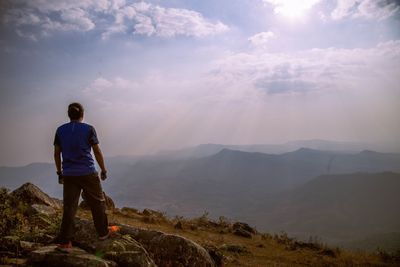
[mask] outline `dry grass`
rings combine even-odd
[[[252,235],[252,238],[245,238],[232,234],[232,223],[221,217],[219,221],[212,221],[207,218],[206,214],[201,217],[191,220],[180,217],[169,219],[161,213],[150,214],[147,212],[144,213],[133,209],[117,209],[112,212],[108,212],[109,221],[119,223],[125,224],[146,229],[156,230],[171,234],[176,234],[192,240],[206,247],[211,247],[222,253],[224,257],[224,266],[274,266],[278,267],[289,266],[297,267],[304,266],[335,266],[340,267],[345,266],[353,267],[360,266],[400,266],[400,259],[387,255],[346,251],[336,248],[331,248],[315,241],[307,242],[301,242],[294,239],[290,238],[285,234],[275,235],[257,233]],[[88,220],[91,216],[89,211],[80,210],[77,215]]]

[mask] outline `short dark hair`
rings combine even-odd
[[[76,103],[71,103],[68,107],[68,117],[72,120],[78,120],[81,118],[83,118],[84,113],[84,109],[82,105],[80,103],[74,102]]]

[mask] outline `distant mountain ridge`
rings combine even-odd
[[[165,211],[171,215],[177,214],[188,217],[199,216],[206,210],[213,217],[223,215],[236,220],[248,221],[262,230],[279,230],[279,226],[285,226],[285,230],[299,236],[317,234],[331,239],[333,235],[343,241],[338,235],[340,229],[349,234],[349,243],[356,238],[361,241],[368,234],[385,234],[385,231],[398,232],[396,217],[381,216],[385,221],[370,219],[363,212],[362,204],[358,208],[349,206],[354,212],[354,216],[347,215],[340,209],[346,202],[337,206],[328,206],[335,202],[330,188],[337,188],[335,181],[354,180],[357,186],[353,186],[355,192],[364,186],[364,181],[359,176],[368,176],[385,177],[380,180],[375,178],[375,185],[368,188],[369,191],[379,188],[379,182],[385,183],[388,176],[399,177],[400,169],[400,154],[381,153],[365,150],[355,153],[348,153],[301,148],[295,151],[279,154],[272,154],[238,151],[224,148],[215,154],[199,158],[147,158],[137,159],[133,162],[127,162],[125,157],[121,162],[117,157],[107,162],[110,176],[103,184],[103,188],[115,201],[120,206],[134,206],[138,208],[149,208]],[[0,185],[14,188],[27,181],[34,182],[53,195],[61,198],[62,187],[58,185],[53,164],[33,164],[19,168],[0,168]],[[389,198],[386,204],[385,196],[393,196],[392,190],[400,191],[399,185],[391,180],[387,195],[385,190],[376,192],[384,198],[375,210],[384,212],[396,198]],[[355,228],[364,230],[356,233],[348,224],[353,216],[357,222],[369,220],[384,228],[378,232],[373,224]],[[369,203],[371,196],[363,195],[356,203]],[[307,203],[325,203],[327,208],[315,208]],[[307,197],[293,199],[309,187]],[[295,218],[304,218],[303,223],[297,222]],[[314,195],[319,197],[310,201],[309,197]],[[316,182],[323,184],[319,187],[313,186]],[[298,205],[312,208],[303,210]],[[286,203],[282,200],[294,200]],[[347,183],[340,183],[344,188]],[[325,213],[326,209],[334,212]],[[326,176],[330,179],[320,179]]]
[[[208,156],[215,154],[224,149],[236,150],[246,152],[257,152],[269,154],[280,154],[294,151],[303,148],[308,148],[316,150],[333,151],[347,153],[355,153],[367,149],[372,149],[371,145],[365,143],[355,142],[341,142],[315,139],[312,140],[302,140],[292,141],[281,144],[261,144],[239,145],[208,144],[201,144],[197,146],[183,148],[178,150],[170,150],[162,151],[157,154],[159,156],[167,156],[177,158],[183,158],[194,157],[196,158]]]

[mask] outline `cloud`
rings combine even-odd
[[[295,0],[263,0],[264,3],[272,5],[274,8],[274,13],[279,14],[286,16],[294,17],[302,15],[305,11],[310,9],[319,2],[322,0],[301,0],[303,1]]]
[[[90,95],[103,92],[109,88],[113,87],[113,83],[106,79],[102,77],[99,77],[90,83],[90,85],[86,88],[85,88],[83,92]]]
[[[267,79],[264,81],[265,80],[260,80],[256,81],[255,85],[256,87],[264,90],[269,94],[274,94],[295,93],[306,93],[313,90],[317,90],[317,86],[315,83],[295,80],[296,81],[286,80],[271,81]]]
[[[107,106],[117,105],[121,107],[133,107],[136,105],[150,105],[162,101],[175,101],[181,98],[185,93],[185,83],[182,78],[179,82],[178,79],[172,79],[163,74],[153,73],[144,76],[137,80],[133,80],[120,77],[109,78],[101,77],[97,78],[89,83],[87,87],[83,90],[83,94],[87,97]]]
[[[8,26],[15,27],[19,36],[31,36],[31,39],[38,39],[43,36],[47,36],[58,31],[70,31],[85,32],[97,29],[101,34],[102,39],[108,39],[112,34],[122,33],[171,38],[180,35],[199,38],[222,33],[228,30],[228,26],[219,21],[214,22],[207,19],[201,14],[193,10],[173,8],[167,8],[154,4],[143,2],[126,3],[124,0],[86,0],[78,1],[74,0],[68,1],[35,0],[29,1],[16,0],[12,8],[8,9],[6,12],[4,21]]]
[[[206,19],[199,13],[191,10],[172,8],[167,8],[143,2],[139,2],[119,9],[116,11],[115,18],[115,23],[109,27],[105,34],[107,38],[111,33],[122,32],[128,32],[129,26],[133,27],[132,32],[135,34],[140,34],[150,36],[155,36],[167,38],[179,35],[198,37],[203,37],[222,33],[228,30],[228,27],[224,24],[218,21],[216,22],[212,22]]]
[[[16,33],[19,37],[24,38],[30,40],[34,42],[37,42],[38,41],[37,37],[33,34],[24,32],[18,29],[17,28]]]
[[[87,12],[80,8],[76,8],[72,9],[62,10],[60,18],[68,25],[73,25],[72,29],[76,30],[87,31],[91,30],[96,26],[93,22],[88,16]]]
[[[252,45],[256,46],[257,47],[264,46],[269,43],[270,40],[275,37],[275,34],[273,32],[269,31],[267,32],[261,32],[254,35],[249,38],[248,39]]]
[[[352,18],[362,18],[382,20],[387,19],[387,18],[399,13],[400,9],[398,1],[392,0],[338,0],[336,8],[332,11],[331,16],[332,18],[337,20],[349,17]]]
[[[57,12],[77,8],[81,8],[85,10],[89,9],[93,9],[97,11],[102,11],[106,10],[110,8],[110,6],[114,6],[117,1],[117,3],[120,1],[98,0],[74,0],[64,1],[42,0],[32,0],[28,1],[22,0],[15,0],[14,3],[21,5],[25,5],[28,7],[35,9],[44,13]]]
[[[284,54],[274,53],[269,53],[263,50],[255,50],[251,52],[233,54],[216,62],[214,71],[209,75],[213,75],[215,80],[239,84],[244,88],[252,88],[263,91],[270,95],[284,94],[315,93],[346,90],[362,90],[362,88],[370,88],[379,83],[392,85],[398,82],[400,63],[400,41],[391,41],[379,44],[375,47],[367,49],[341,49],[337,48],[319,49],[312,49]]]

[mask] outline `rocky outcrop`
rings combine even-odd
[[[16,198],[29,205],[38,204],[53,207],[51,208],[59,209],[62,207],[62,203],[59,199],[52,198],[42,191],[36,186],[31,183],[25,183],[20,187],[14,190],[10,195],[15,198]]]
[[[68,253],[63,253],[55,250],[56,245],[48,246],[49,242],[57,233],[61,217],[60,202],[50,197],[32,184],[27,183],[10,194],[3,190],[4,199],[9,196],[18,203],[22,202],[25,208],[18,213],[22,223],[26,221],[25,228],[18,236],[5,236],[0,238],[0,248],[9,251],[15,251],[19,253],[12,253],[6,257],[20,257],[25,258],[29,256],[29,266],[50,266],[101,267],[105,266],[138,267],[174,266],[212,267],[221,265],[215,263],[207,250],[189,239],[177,235],[167,234],[162,232],[137,228],[126,225],[119,225],[120,231],[114,236],[103,241],[99,240],[91,220],[76,219],[76,228],[73,244],[74,248]],[[140,212],[128,210],[144,218],[156,218],[160,220],[165,219],[162,213],[151,210]],[[10,209],[13,202],[7,200],[10,204],[2,214]]]
[[[96,235],[95,230],[91,222],[83,220],[76,220],[76,227],[77,231],[75,235],[75,240],[80,247],[93,253],[103,253],[106,258],[117,262],[119,266],[155,266],[155,264],[162,266],[186,266],[211,267],[215,265],[209,254],[204,248],[192,241],[180,236],[167,234],[162,232],[137,228],[125,225],[119,225],[120,229],[119,236],[103,241],[98,241]],[[133,262],[138,265],[132,265]],[[129,261],[130,265],[127,265]]]
[[[131,266],[136,267],[151,267],[156,266],[143,246],[129,235],[116,234],[116,237],[102,241],[98,240],[93,224],[91,222],[84,220],[76,220],[76,226],[75,241],[77,245],[87,251],[97,255],[104,255],[104,258],[112,260],[116,262],[118,266],[127,267]]]
[[[162,266],[177,266],[210,267],[215,265],[209,253],[204,248],[192,241],[177,235],[166,234],[159,231],[145,230],[124,225],[120,225],[121,233],[129,235],[141,243],[148,252],[157,265]]]

